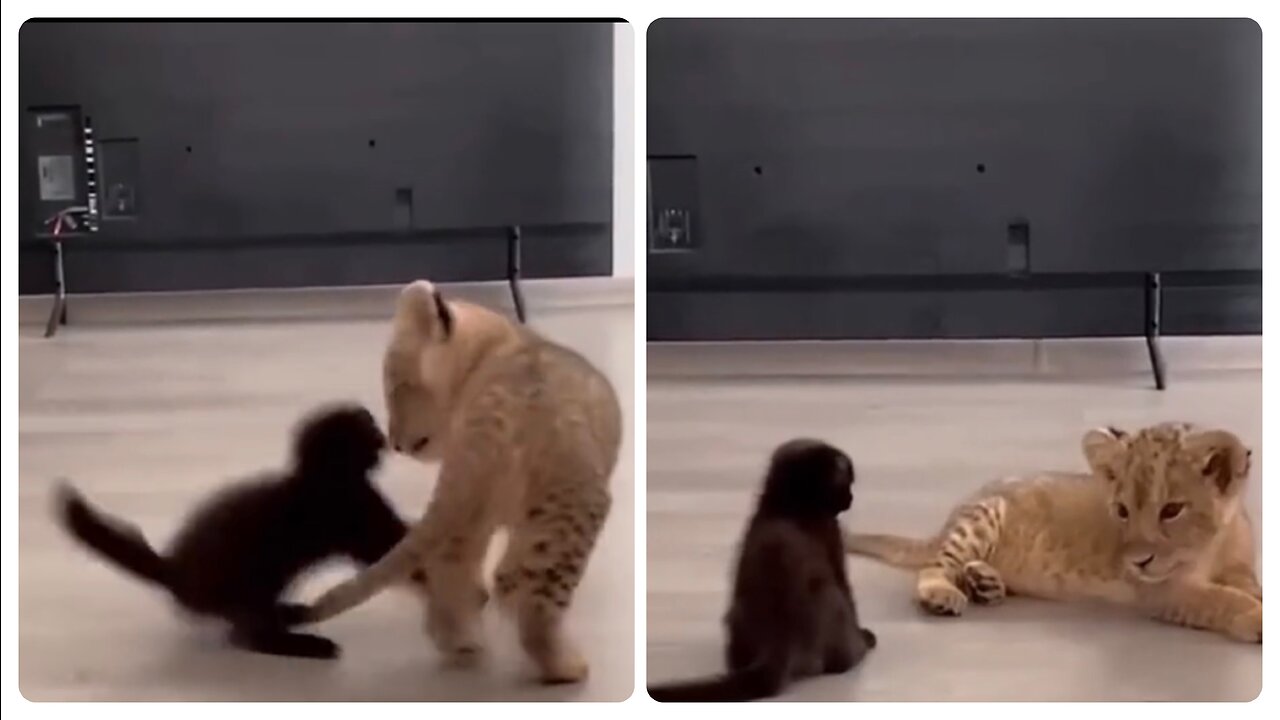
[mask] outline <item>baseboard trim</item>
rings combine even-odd
[[[974,340],[904,340],[805,342],[715,342],[647,343],[647,375],[652,378],[777,377],[974,377],[1007,378],[1057,376],[1077,377],[1152,374],[1144,338],[1113,338]],[[1161,345],[1171,378],[1189,371],[1262,371],[1262,336],[1162,337]]]
[[[68,306],[69,326],[63,330],[73,332],[77,326],[195,322],[290,321],[388,318],[401,285],[381,285],[377,286],[175,292],[122,293],[70,295]],[[524,280],[521,284],[531,321],[540,309],[563,309],[629,305],[634,304],[634,279],[630,277],[591,277]],[[439,286],[448,294],[513,313],[510,291],[505,281],[485,282],[443,283]],[[19,297],[19,325],[44,325],[51,309],[52,295]]]

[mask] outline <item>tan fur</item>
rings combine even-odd
[[[440,480],[424,516],[384,559],[321,597],[312,609],[312,620],[326,619],[357,605],[421,565],[428,579],[427,631],[437,646],[449,656],[462,661],[480,652],[480,613],[486,597],[480,569],[492,535],[499,526],[510,530],[508,547],[494,577],[494,587],[501,606],[516,616],[521,642],[546,682],[572,682],[586,678],[588,665],[564,633],[561,623],[611,505],[609,482],[621,444],[622,419],[617,397],[608,380],[582,357],[485,308],[460,301],[445,301],[453,330],[448,332],[434,287],[419,280],[402,290],[384,363],[384,379],[391,445],[423,461],[441,460]]]
[[[1262,642],[1262,591],[1256,577],[1253,531],[1240,499],[1251,465],[1251,453],[1233,433],[1167,422],[1128,434],[1111,428],[1089,431],[1081,443],[1092,474],[1050,473],[992,483],[954,510],[937,538],[922,541],[883,535],[845,534],[846,550],[918,570],[916,597],[924,609],[940,615],[960,615],[970,601],[986,604],[997,603],[1010,593],[1053,599],[1099,599],[1130,606],[1165,622],[1215,631],[1245,642]]]

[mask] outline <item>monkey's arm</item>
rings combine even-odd
[[[407,525],[381,493],[371,487],[361,498],[358,504],[351,508],[353,515],[347,534],[345,552],[352,560],[364,566],[372,565],[382,558],[404,538],[407,532]],[[413,572],[409,579],[414,584],[425,587],[426,579],[425,573],[420,569]]]
[[[827,560],[832,572],[834,580],[845,600],[851,608],[854,604],[851,587],[847,573],[842,531],[836,518],[833,516],[829,523],[825,523],[816,538],[822,545],[822,554]]]
[[[347,526],[344,551],[353,560],[365,566],[374,564],[403,539],[407,531],[407,525],[378,492],[372,491],[363,495],[349,510],[351,514]]]

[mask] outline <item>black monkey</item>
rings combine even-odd
[[[847,454],[819,440],[796,439],[779,446],[773,453],[756,509],[741,544],[734,583],[732,604],[725,618],[728,640],[726,652],[728,672],[721,677],[648,687],[651,697],[661,702],[747,701],[774,696],[792,680],[824,674],[840,674],[856,666],[876,643],[875,634],[859,626],[855,602],[847,578],[842,537],[836,517],[851,506],[854,469]]]
[[[166,588],[180,606],[198,615],[220,617],[231,624],[230,640],[236,647],[268,654],[320,658],[337,658],[341,647],[324,637],[288,631],[287,626],[298,621],[305,607],[279,600],[292,580],[302,571],[329,557],[346,556],[366,566],[375,562],[399,542],[407,530],[404,523],[370,481],[369,474],[378,466],[386,439],[369,411],[357,405],[336,405],[316,410],[302,421],[294,439],[292,467],[285,473],[272,473],[232,485],[207,500],[189,517],[164,556],[153,550],[137,527],[96,510],[68,483],[59,483],[55,491],[57,516],[64,529],[90,549],[138,577]],[[425,590],[425,578],[418,574],[413,580]]]

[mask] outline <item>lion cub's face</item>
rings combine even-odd
[[[1188,425],[1169,423],[1127,433],[1115,429],[1093,430],[1084,437],[1084,452],[1095,475],[1108,485],[1110,492],[1110,512],[1122,535],[1124,571],[1133,579],[1147,583],[1158,583],[1193,567],[1237,507],[1239,493],[1250,467],[1250,452],[1234,434],[1219,430],[1199,430]]]
[[[423,461],[439,458],[443,447],[449,418],[448,395],[451,379],[449,375],[453,366],[450,354],[453,319],[451,312],[431,284],[425,281],[416,281],[403,288],[398,303],[391,337],[383,361],[383,388],[388,417],[388,442],[394,450]]]

